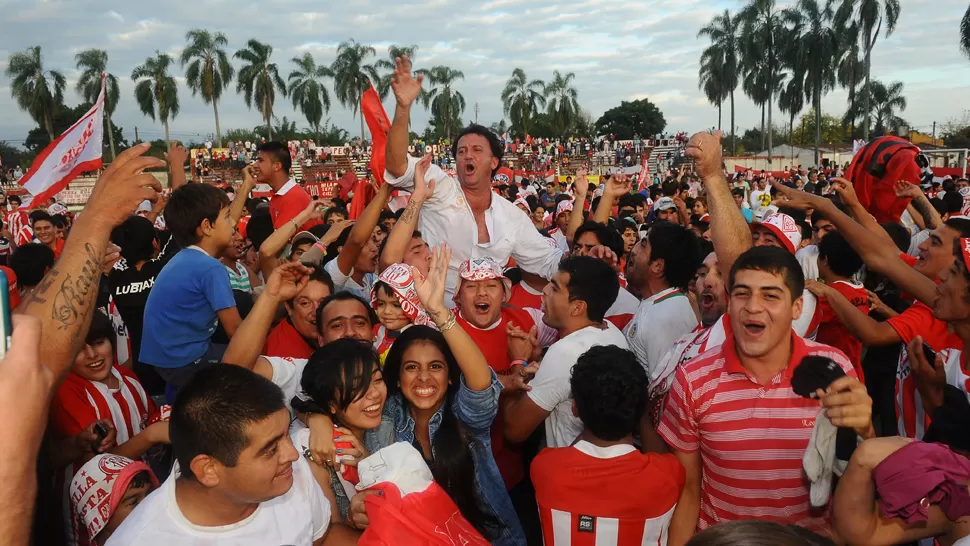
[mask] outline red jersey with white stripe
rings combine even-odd
[[[911,367],[906,347],[911,340],[917,336],[921,336],[926,344],[938,352],[946,348],[960,346],[959,338],[949,332],[947,324],[935,318],[930,308],[921,302],[917,302],[902,313],[885,321],[897,332],[902,344],[897,364],[895,387],[895,400],[898,434],[907,438],[922,439],[930,424],[930,416],[926,414],[921,398],[911,371]]]
[[[666,545],[669,525],[686,478],[684,469],[673,455],[641,454],[632,445],[596,446],[584,440],[570,447],[544,449],[533,461],[531,471],[538,502],[545,546],[599,546]]]
[[[521,309],[525,309],[530,308],[540,310],[542,309],[542,292],[534,289],[522,281],[512,287],[511,294],[508,303],[510,306]]]
[[[852,335],[839,318],[827,300],[823,298],[818,301],[815,312],[818,325],[815,341],[837,348],[847,355],[861,381],[864,380],[861,362],[862,343],[859,339]],[[869,313],[869,306],[868,293],[862,285],[843,281],[835,281],[828,285],[847,299],[854,306],[865,314]]]
[[[813,510],[810,505],[810,483],[803,470],[802,460],[809,443],[820,407],[818,401],[798,396],[790,387],[793,371],[805,356],[816,355],[832,359],[849,375],[856,378],[855,372],[845,355],[836,349],[793,335],[791,356],[786,368],[763,386],[743,368],[739,359],[733,334],[729,331],[724,343],[678,368],[668,396],[658,432],[671,447],[685,453],[700,452],[702,464],[701,495],[698,528],[702,530],[721,522],[755,518],[797,524],[816,531],[828,532],[824,511]]]
[[[947,349],[943,352],[944,366],[946,372],[947,384],[957,388],[970,398],[970,366],[962,353],[962,342],[959,343],[960,347]]]

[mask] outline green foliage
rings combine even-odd
[[[71,127],[75,123],[91,108],[92,104],[88,103],[82,103],[71,108],[60,104],[51,123],[55,133],[55,138]],[[35,127],[29,131],[23,145],[27,150],[25,157],[31,162],[51,141],[46,131],[40,127]],[[112,123],[111,126],[118,152],[128,149],[129,143],[123,138],[123,130]],[[108,134],[103,140],[103,158],[106,163],[111,159]],[[105,121],[106,128],[109,121],[106,116]]]
[[[822,115],[821,120],[821,145],[842,144],[851,142],[851,136],[847,127],[843,125],[841,119],[830,115]],[[796,146],[811,146],[815,145],[816,125],[815,110],[811,110],[801,116],[799,124],[793,128],[792,143]]]
[[[237,93],[243,93],[244,99],[248,107],[255,107],[260,111],[268,129],[270,140],[272,136],[272,128],[269,121],[273,118],[273,110],[277,92],[282,96],[286,96],[286,86],[279,74],[278,66],[274,63],[270,62],[273,51],[272,46],[252,39],[247,42],[247,47],[236,52],[233,57],[240,59],[246,64],[240,69],[237,80]]]
[[[373,47],[360,44],[351,39],[338,45],[336,58],[331,67],[334,77],[334,90],[336,98],[344,107],[349,108],[356,115],[359,109],[362,95],[373,83],[379,81],[380,77],[374,65],[367,60],[377,54]],[[364,139],[364,120],[361,114],[360,118],[361,130],[361,138]]]
[[[0,141],[0,161],[2,161],[2,167],[4,170],[18,166],[25,168],[29,166],[33,156],[22,148],[14,146],[5,141]]]
[[[633,101],[622,101],[620,105],[605,112],[595,123],[595,129],[598,134],[614,134],[618,140],[632,139],[635,133],[645,138],[663,131],[666,126],[666,122],[662,113],[657,106],[647,99],[642,99]]]
[[[66,86],[66,80],[62,73],[54,70],[45,70],[40,46],[32,46],[25,51],[10,55],[6,72],[10,80],[11,95],[16,101],[20,109],[27,111],[34,121],[45,128],[51,140],[56,134],[52,126],[53,119],[63,101],[63,93]]]

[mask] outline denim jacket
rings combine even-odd
[[[486,510],[496,517],[504,526],[501,534],[492,544],[499,546],[526,546],[525,535],[506,489],[491,451],[490,428],[499,408],[499,397],[503,388],[492,370],[490,388],[477,392],[468,388],[462,375],[459,389],[451,409],[476,440],[472,455],[475,467],[476,488]],[[415,443],[415,423],[401,392],[387,398],[384,411],[386,416],[394,418],[397,442]],[[446,406],[442,405],[429,422],[429,434],[432,445]]]

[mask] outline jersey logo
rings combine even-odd
[[[595,533],[595,517],[591,516],[584,515],[580,515],[578,519],[577,532],[590,533]]]

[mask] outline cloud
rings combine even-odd
[[[142,138],[158,138],[163,128],[139,112],[134,100],[130,71],[157,50],[177,55],[184,46],[184,34],[194,27],[224,32],[230,41],[230,55],[253,37],[274,47],[273,57],[285,79],[291,69],[290,59],[309,51],[320,65],[331,63],[338,44],[350,38],[376,47],[378,58],[386,58],[389,44],[418,44],[416,67],[444,65],[463,71],[466,78],[455,86],[466,98],[465,121],[474,118],[473,105],[479,105],[479,120],[487,124],[502,119],[501,91],[514,68],[523,68],[530,79],[550,80],[553,70],[575,73],[581,106],[595,117],[624,100],[646,97],[658,104],[668,121],[668,131],[696,131],[716,125],[718,113],[697,88],[698,57],[706,42],[696,37],[698,29],[720,10],[738,10],[740,1],[662,0],[585,0],[579,3],[548,0],[490,0],[476,6],[460,0],[359,0],[353,3],[323,3],[312,0],[281,0],[268,9],[263,4],[221,0],[170,0],[164,5],[108,0],[0,0],[0,69],[5,68],[9,54],[38,43],[43,46],[45,65],[76,79],[73,55],[82,48],[98,47],[109,51],[109,70],[120,77],[122,98],[113,119],[132,138],[136,126]],[[970,88],[970,62],[958,50],[958,22],[966,7],[965,0],[906,0],[900,25],[889,39],[881,35],[872,56],[872,75],[882,81],[904,81],[909,106],[902,116],[919,128],[958,115]],[[183,86],[180,90],[182,112],[171,124],[172,136],[196,140],[214,132],[213,110]],[[17,108],[4,77],[0,75],[0,139],[18,141],[35,125],[28,115]],[[221,128],[251,128],[261,122],[259,112],[247,108],[232,84],[219,106]],[[761,112],[739,89],[735,95],[737,124],[742,130],[760,124]],[[331,121],[357,135],[360,121],[337,103],[329,114]],[[846,91],[839,89],[823,97],[823,112],[841,115],[846,105]],[[276,115],[308,125],[286,98],[277,100]],[[414,106],[414,126],[420,130],[429,118],[426,110]],[[775,106],[773,116],[777,125],[788,121]],[[722,123],[727,130],[731,111],[725,105]],[[80,100],[68,89],[68,103]],[[783,7],[793,0],[778,0]],[[183,77],[180,66],[174,75]]]

